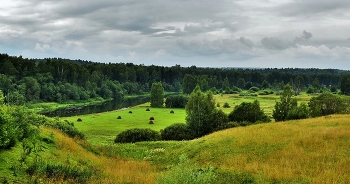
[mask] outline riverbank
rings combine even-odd
[[[30,110],[36,113],[42,113],[42,114],[46,113],[53,112],[60,109],[70,109],[94,105],[98,105],[115,100],[111,98],[109,99],[104,99],[100,97],[97,98],[91,99],[84,101],[68,101],[64,103],[50,102],[35,103],[31,104],[26,104],[29,110]],[[124,100],[132,99],[137,98],[145,98],[150,97],[150,93],[143,93],[145,94],[135,95],[128,95],[124,96]],[[165,96],[170,95],[177,94],[179,93],[173,92],[165,92]]]

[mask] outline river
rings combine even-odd
[[[116,110],[119,109],[130,107],[149,102],[149,97],[137,97],[135,98],[130,98],[122,100],[117,100],[109,101],[99,104],[82,106],[80,107],[62,108],[51,112],[43,113],[41,114],[51,117],[65,117],[81,115],[97,113]]]

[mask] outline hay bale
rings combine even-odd
[[[149,120],[149,124],[153,124],[155,123],[151,120],[150,122]]]
[[[149,121],[150,120],[154,120],[154,117],[150,117]]]

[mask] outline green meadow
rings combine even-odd
[[[149,128],[153,130],[159,131],[172,124],[177,123],[185,123],[185,110],[183,109],[154,108],[149,108],[150,104],[146,103],[130,108],[101,113],[92,114],[80,116],[67,117],[62,119],[74,122],[75,126],[87,136],[87,140],[93,144],[108,144],[113,142],[117,134],[118,134],[124,130],[134,128]],[[155,124],[149,124],[151,116],[154,118],[153,123]],[[82,121],[81,122],[77,121],[79,117]],[[175,113],[169,113],[172,109]],[[150,111],[145,111],[148,107]],[[120,115],[121,119],[117,119]],[[133,113],[129,113],[130,110]]]

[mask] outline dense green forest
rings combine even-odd
[[[348,76],[350,72],[336,69],[314,69],[287,68],[279,69],[275,68],[255,69],[231,68],[202,68],[194,66],[188,67],[182,67],[179,65],[169,67],[150,65],[152,66],[138,65],[131,63],[100,63],[88,61],[63,59],[59,58],[33,59],[28,59],[21,56],[10,56],[7,54],[0,54],[0,88],[6,97],[5,101],[9,104],[16,104],[20,105],[29,102],[57,102],[62,103],[68,100],[87,100],[91,98],[116,99],[121,99],[126,95],[136,95],[149,92],[151,87],[154,82],[161,82],[165,91],[191,93],[195,86],[199,85],[203,91],[212,90],[213,92],[230,93],[237,91],[237,89],[249,89],[252,87],[263,88],[273,88],[277,91],[282,90],[284,85],[288,83],[293,86],[294,91],[299,92],[307,88],[312,93],[317,91],[330,90],[333,92],[340,88],[343,93],[349,94],[350,79],[343,76]]]

